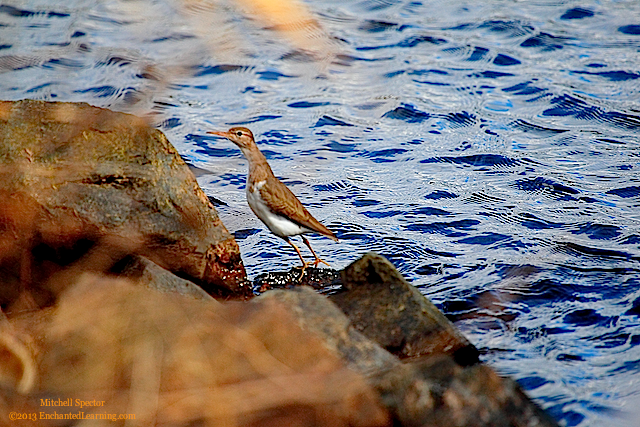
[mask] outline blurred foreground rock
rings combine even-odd
[[[5,282],[0,291],[0,306],[7,312],[50,305],[77,273],[88,270],[99,272],[117,272],[120,262],[131,255],[142,255],[155,264],[197,284],[213,296],[227,298],[245,297],[250,294],[237,244],[219,219],[215,210],[174,148],[161,133],[137,117],[77,103],[53,103],[25,100],[14,102],[0,102],[0,241],[0,268],[5,276]]]
[[[356,373],[348,369],[338,357],[327,350],[319,338],[302,330],[283,305],[273,300],[254,303],[218,303],[173,296],[133,285],[123,279],[108,279],[87,275],[63,293],[56,307],[42,314],[38,319],[17,317],[1,328],[2,336],[21,337],[33,360],[25,365],[17,355],[13,365],[30,366],[21,370],[31,378],[22,390],[28,397],[20,399],[17,392],[6,393],[8,384],[4,384],[4,402],[19,402],[23,407],[0,407],[2,420],[9,420],[8,410],[38,413],[33,425],[60,425],[60,421],[46,417],[84,412],[85,422],[103,414],[132,414],[135,419],[117,421],[115,425],[216,426],[388,426],[389,415],[376,392]],[[71,402],[70,406],[48,405],[44,399],[54,402]],[[79,421],[66,421],[65,425],[81,425]],[[77,401],[93,402],[82,408]],[[16,374],[16,385],[24,381]],[[33,366],[37,366],[37,372],[31,373]]]

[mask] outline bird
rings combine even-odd
[[[246,186],[246,196],[248,204],[253,212],[267,227],[273,234],[281,238],[295,249],[302,263],[301,279],[311,262],[305,261],[299,248],[291,241],[290,237],[300,235],[304,243],[309,249],[315,258],[313,262],[315,268],[321,263],[330,266],[327,262],[319,258],[303,234],[316,233],[338,241],[334,233],[313,217],[294,194],[274,174],[264,155],[259,149],[256,143],[252,132],[246,127],[233,127],[226,131],[208,131],[207,133],[222,137],[227,139],[239,147],[249,164]]]

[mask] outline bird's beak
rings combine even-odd
[[[228,139],[229,135],[228,132],[224,131],[208,131],[207,134],[210,134],[222,137]]]

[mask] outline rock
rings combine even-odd
[[[420,359],[412,359],[395,370],[380,373],[370,380],[380,392],[383,400],[399,424],[405,427],[496,426],[558,427],[557,423],[539,407],[531,401],[514,381],[499,376],[488,366],[481,364],[463,367],[456,363],[451,356],[440,354]]]
[[[142,256],[131,256],[126,260],[118,270],[119,275],[130,279],[136,283],[161,292],[168,293],[173,293],[197,299],[201,299],[213,302],[215,300],[201,288],[189,281],[179,277]]]
[[[468,366],[461,366],[448,354],[436,353],[418,358],[399,359],[365,336],[353,327],[349,319],[330,299],[315,292],[309,287],[302,286],[297,288],[269,291],[257,298],[253,302],[276,301],[282,304],[302,328],[321,338],[328,349],[343,360],[349,368],[363,375],[378,392],[393,418],[393,425],[408,427],[428,426],[432,427],[465,426],[521,426],[557,427],[556,423],[523,393],[514,381],[499,377],[491,368],[478,363]]]
[[[402,364],[399,359],[365,336],[353,327],[349,318],[334,304],[324,296],[318,294],[307,286],[301,286],[290,289],[269,291],[253,300],[257,303],[274,300],[285,306],[303,329],[319,336],[330,350],[344,360],[348,367],[360,373],[366,377],[371,377],[398,367]]]
[[[72,407],[39,406],[38,410],[46,413],[135,414],[135,425],[268,426],[282,425],[327,426],[389,426],[389,416],[376,394],[361,376],[349,369],[314,336],[302,330],[284,305],[274,300],[251,303],[234,303],[218,304],[157,292],[116,279],[101,278],[85,275],[81,281],[64,292],[44,323],[31,322],[35,329],[32,333],[40,337],[37,352],[38,380],[28,396],[37,405],[43,398],[67,400],[72,397]],[[100,402],[99,406],[78,407],[75,399]]]
[[[0,415],[8,416],[11,411],[73,414],[81,409],[42,406],[42,399],[99,401],[101,406],[82,408],[86,414],[133,413],[138,424],[269,426],[273,425],[438,427],[459,426],[506,426],[557,427],[556,423],[524,394],[514,381],[499,377],[492,369],[480,363],[461,367],[450,354],[442,353],[400,359],[354,328],[347,316],[328,298],[306,286],[270,291],[248,303],[222,303],[153,291],[121,279],[101,278],[86,273],[72,286],[66,288],[53,308],[11,318],[0,325],[0,403]],[[139,261],[144,269],[160,268],[143,259]],[[39,420],[39,425],[58,423]]]
[[[49,306],[72,281],[71,277],[85,269],[106,273],[122,259],[132,254],[142,255],[158,265],[200,286],[212,296],[226,298],[243,298],[251,295],[237,244],[222,224],[216,212],[184,162],[162,133],[135,116],[114,112],[80,103],[55,103],[26,100],[13,102],[0,102],[0,196],[4,200],[0,210],[0,267],[11,279],[0,291],[0,303],[5,311],[14,303],[14,309]]]
[[[269,271],[256,276],[253,282],[254,293],[259,294],[268,290],[294,287],[302,285],[310,286],[321,293],[329,293],[341,288],[342,284],[339,271],[329,268],[322,268],[308,267],[300,278],[301,267],[292,267],[288,271],[276,272]]]
[[[478,362],[478,351],[433,304],[414,287],[406,281],[390,262],[380,255],[369,253],[342,270],[342,280],[345,291],[334,294],[329,297],[350,319],[355,328],[390,352],[402,358],[413,358],[437,354],[450,354],[460,365],[471,365]]]

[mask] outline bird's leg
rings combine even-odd
[[[318,257],[312,248],[309,242],[305,237],[301,235],[302,240],[309,249],[314,256],[315,257],[314,266],[315,267],[317,267],[319,263],[322,263],[330,267],[330,264],[323,260]]]
[[[284,238],[284,240],[292,246],[296,251],[302,263],[302,269],[301,274],[298,280],[301,280],[307,267],[308,267],[310,263],[305,261],[298,247],[288,238]]]

